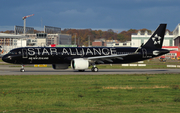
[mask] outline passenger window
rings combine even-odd
[[[13,54],[17,54],[17,52],[12,52]]]

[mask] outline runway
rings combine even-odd
[[[9,65],[0,65],[0,75],[102,75],[121,74],[160,74],[175,73],[179,73],[180,75],[180,69],[99,69],[99,72],[92,72],[90,71],[92,70],[88,69],[84,72],[74,71],[73,69],[61,70],[55,70],[51,68],[33,67],[25,67],[25,72],[20,72],[20,67],[9,67]]]

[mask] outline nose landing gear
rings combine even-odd
[[[20,73],[21,72],[25,72],[24,65],[21,65]]]

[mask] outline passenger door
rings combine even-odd
[[[27,49],[22,49],[22,58],[28,58]]]
[[[147,58],[147,50],[144,48],[142,48],[142,58]]]

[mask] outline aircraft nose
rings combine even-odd
[[[2,57],[2,59],[5,63],[6,62],[10,61],[12,59],[11,56],[5,55]]]

